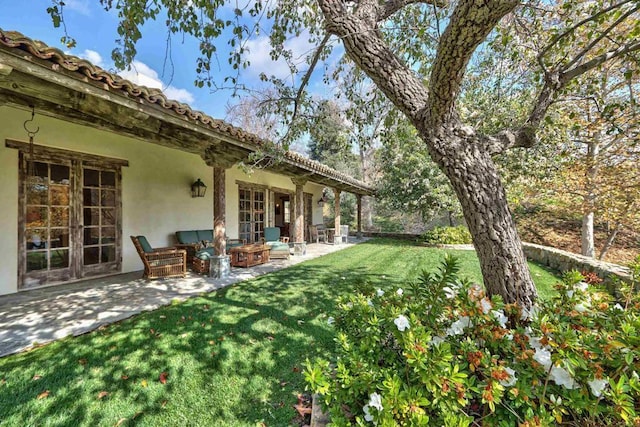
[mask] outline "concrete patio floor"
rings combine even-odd
[[[143,280],[141,271],[32,290],[0,297],[0,357],[15,353],[71,335],[76,336],[145,311],[150,311],[176,300],[183,300],[200,294],[214,291],[232,284],[291,266],[330,253],[347,248],[365,240],[351,239],[350,243],[338,245],[320,244],[308,244],[306,256],[291,256],[289,260],[273,260],[266,264],[249,268],[232,268],[230,277],[225,279],[215,279],[189,272],[185,279]]]

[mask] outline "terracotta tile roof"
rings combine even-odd
[[[140,98],[151,104],[157,105],[176,115],[186,116],[193,120],[235,140],[253,145],[258,149],[267,142],[256,135],[245,131],[226,122],[212,117],[200,111],[193,110],[189,105],[170,99],[159,89],[137,85],[86,60],[75,56],[66,54],[59,49],[51,47],[40,41],[33,40],[16,31],[5,31],[0,28],[0,45],[24,51],[37,58],[48,61],[69,71],[80,80],[87,78],[107,85],[113,89],[124,91],[128,96]],[[307,158],[295,152],[286,151],[283,158],[289,163],[309,171],[354,187],[368,194],[373,194],[373,188],[365,183],[316,161]]]

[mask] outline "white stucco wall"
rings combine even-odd
[[[35,138],[35,144],[128,160],[129,167],[122,167],[122,211],[123,259],[122,272],[134,271],[142,268],[141,262],[129,238],[130,235],[145,235],[153,247],[166,246],[175,243],[174,234],[176,230],[207,229],[213,228],[213,172],[199,156],[134,139],[115,135],[111,133],[42,116],[36,113],[35,125],[41,128]],[[30,117],[30,112],[2,106],[0,112],[0,218],[0,295],[17,292],[18,226],[18,150],[5,148],[5,139],[29,141],[21,124]],[[295,190],[295,186],[288,177],[258,170],[249,176],[234,166],[226,171],[227,211],[227,233],[231,238],[238,235],[238,190],[236,180]],[[322,210],[315,203],[321,196],[323,186],[308,182],[304,187],[304,191],[313,194],[313,223],[322,223]],[[205,198],[191,198],[190,186],[198,177],[208,186]]]

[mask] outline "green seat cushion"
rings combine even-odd
[[[197,230],[197,237],[198,241],[203,241],[205,240],[210,242],[214,240],[213,235],[213,231],[214,230],[211,229],[207,230]]]
[[[289,251],[289,245],[286,243],[285,243],[277,241],[273,242],[267,242],[266,244],[270,247],[272,251]]]
[[[214,248],[206,248],[196,252],[195,257],[200,258],[198,259],[204,260],[209,259],[214,256]]]
[[[194,244],[199,242],[198,235],[196,231],[194,230],[188,230],[186,231],[177,231],[176,233],[176,237],[179,243],[182,244]]]
[[[264,236],[265,242],[278,242],[280,238],[280,229],[277,227],[265,227],[264,232]]]
[[[145,236],[136,236],[137,239],[144,252],[147,253],[153,252],[153,249],[149,243]]]

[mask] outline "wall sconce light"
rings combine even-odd
[[[191,194],[193,198],[198,197],[204,197],[205,195],[207,186],[198,178],[191,186]]]
[[[317,202],[318,207],[323,207],[325,202],[329,200],[328,199],[326,195],[325,191],[324,189],[321,197]]]

